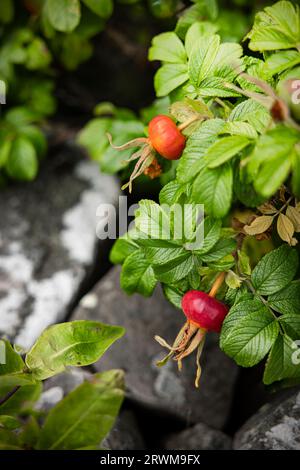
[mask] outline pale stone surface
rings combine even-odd
[[[253,450],[257,449],[276,450],[300,450],[300,390],[285,400],[277,400],[273,403],[269,403],[265,405],[243,425],[235,437],[234,444],[234,449],[243,450]]]
[[[181,432],[167,436],[164,442],[164,448],[170,450],[226,450],[231,449],[231,438],[222,432],[214,429],[202,423],[198,423],[198,424]]]
[[[77,297],[83,282],[87,279],[97,260],[95,254],[99,241],[96,235],[96,226],[104,222],[98,220],[96,214],[97,207],[102,203],[117,203],[119,192],[119,182],[113,177],[101,174],[96,164],[82,158],[76,149],[65,149],[59,154],[48,158],[35,182],[10,186],[1,192],[0,205],[1,218],[0,225],[0,335],[6,335],[25,348],[29,347],[45,327],[55,322],[63,321],[68,314],[73,301]]]

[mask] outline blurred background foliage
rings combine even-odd
[[[12,179],[29,181],[36,177],[40,159],[47,153],[47,137],[51,136],[53,124],[58,121],[62,139],[69,137],[61,129],[61,123],[79,128],[86,122],[96,103],[103,101],[113,101],[116,105],[128,107],[136,111],[148,105],[154,98],[152,82],[156,66],[147,62],[147,50],[154,35],[173,28],[183,38],[187,29],[194,21],[213,21],[224,41],[240,41],[249,29],[256,11],[263,6],[264,2],[240,0],[195,0],[191,1],[169,0],[0,0],[0,79],[5,83],[6,95],[6,104],[1,106],[0,127],[0,186]],[[133,119],[132,112],[120,113],[123,120]],[[140,122],[131,132],[140,132]],[[103,114],[103,109],[96,108],[96,114]],[[148,118],[144,112],[144,121],[148,122]]]

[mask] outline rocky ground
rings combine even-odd
[[[126,399],[117,423],[105,443],[105,447],[113,449],[141,449],[150,448],[185,449],[300,449],[300,391],[296,389],[272,395],[261,388],[259,368],[252,371],[239,370],[235,364],[219,350],[217,337],[210,335],[204,351],[202,385],[199,391],[194,388],[194,359],[187,360],[180,375],[172,363],[163,368],[157,368],[155,364],[162,354],[161,347],[152,339],[157,333],[171,342],[183,320],[182,314],[166,301],[159,288],[149,300],[137,295],[128,298],[119,288],[119,268],[110,266],[108,260],[109,242],[97,240],[95,229],[99,221],[96,215],[96,209],[100,202],[108,202],[118,206],[119,182],[113,177],[101,175],[95,165],[88,160],[71,144],[56,149],[53,155],[44,162],[38,179],[30,185],[14,185],[2,191],[0,202],[0,331],[22,346],[29,347],[42,330],[51,323],[74,319],[91,319],[124,326],[127,332],[92,369],[99,371],[111,368],[123,368],[126,374]],[[85,379],[92,371],[75,369],[47,381],[39,406],[45,409],[49,408]]]

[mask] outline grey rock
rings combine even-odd
[[[235,436],[234,443],[234,449],[241,450],[300,450],[300,393],[299,391],[288,398],[284,400],[276,400],[275,402],[266,404],[253,416],[245,423]]]
[[[142,436],[139,429],[135,416],[132,412],[128,410],[122,411],[117,419],[115,424],[108,436],[103,443],[103,447],[112,450],[141,450],[145,449],[145,444]]]
[[[0,335],[6,335],[25,348],[29,347],[44,328],[53,323],[64,320],[82,285],[92,271],[96,262],[95,253],[99,246],[95,228],[100,222],[96,215],[97,206],[101,203],[117,203],[119,191],[118,183],[113,177],[100,174],[97,165],[83,158],[78,151],[65,147],[59,154],[47,158],[36,181],[29,184],[15,184],[1,191],[0,206]]]
[[[178,433],[169,435],[164,441],[164,448],[170,450],[226,450],[231,449],[232,443],[231,438],[222,432],[214,429],[202,423],[199,423],[194,426]]]
[[[99,320],[110,324],[123,325],[126,329],[126,333],[123,338],[116,342],[94,367],[100,371],[105,369],[118,368],[124,369],[127,389],[127,396],[136,402],[155,411],[163,411],[183,420],[189,423],[204,422],[216,428],[221,428],[225,423],[230,407],[237,371],[235,364],[219,349],[217,336],[208,335],[202,358],[203,371],[200,389],[195,389],[194,385],[195,371],[195,357],[193,356],[184,361],[183,371],[179,374],[175,363],[171,360],[166,366],[159,368],[155,364],[166,353],[154,339],[154,335],[158,334],[170,342],[174,339],[184,320],[183,314],[171,306],[164,297],[160,289],[157,289],[151,298],[146,299],[138,295],[127,297],[121,290],[119,284],[119,268],[114,268],[103,278],[92,292],[94,299],[92,306],[80,305],[73,315],[73,319],[86,319]]]

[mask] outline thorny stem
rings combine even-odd
[[[20,388],[20,386],[17,386],[15,387],[10,391],[2,398],[0,400],[0,406],[2,405],[12,397]]]

